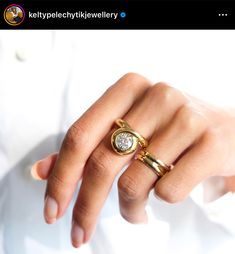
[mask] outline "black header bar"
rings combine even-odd
[[[0,25],[0,29],[235,29],[235,1],[193,1],[189,0],[185,1],[143,1],[78,1],[31,1],[17,2],[1,1],[0,12],[1,12]]]

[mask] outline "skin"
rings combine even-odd
[[[118,184],[120,212],[124,219],[132,223],[147,223],[145,208],[149,193],[153,188],[156,195],[166,202],[175,203],[182,201],[186,198],[194,187],[202,181],[213,176],[225,177],[229,191],[233,185],[235,172],[235,141],[234,137],[235,117],[230,110],[215,107],[190,96],[164,83],[153,84],[143,77],[137,74],[130,73],[125,75],[106,91],[103,96],[86,111],[69,129],[65,137],[59,153],[51,155],[35,164],[32,169],[32,173],[35,178],[47,180],[44,214],[47,223],[53,223],[58,219],[63,216],[70,202],[79,181],[83,181],[73,210],[73,219],[71,237],[73,246],[78,247],[90,240],[101,209],[108,195],[114,179],[123,167],[130,162],[128,167],[119,179]],[[116,128],[113,123],[118,118],[123,118],[137,131],[149,140],[148,151],[167,164],[174,164],[174,169],[159,179],[155,173],[138,160],[133,160],[133,154],[122,156],[115,154],[111,147],[110,140],[111,135]]]
[[[12,7],[12,12],[15,14],[17,14],[17,12],[16,8]]]
[[[17,14],[17,9],[14,7],[11,8],[11,9],[14,14]],[[12,17],[11,22],[15,22],[14,17],[13,19]]]

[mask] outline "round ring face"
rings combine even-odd
[[[125,154],[129,154],[135,151],[137,147],[138,143],[138,139],[131,133],[127,131],[122,129],[117,129],[113,134],[111,138],[111,143],[114,150],[116,152],[119,154],[123,155]]]
[[[116,136],[115,141],[115,145],[120,151],[125,152],[127,150],[128,150],[132,147],[133,143],[133,135],[127,132],[123,132],[121,133],[120,133]]]

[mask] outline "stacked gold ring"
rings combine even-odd
[[[167,172],[173,169],[173,165],[168,165],[161,161],[162,160],[157,159],[151,154],[144,149],[145,150],[141,150],[139,154],[137,155],[136,159],[140,160],[141,161],[147,166],[153,170],[155,174],[159,177],[161,177]]]
[[[142,147],[145,148],[149,145],[146,139],[141,135],[137,132],[133,130],[127,122],[121,119],[118,119],[114,122],[121,128],[119,128],[115,131],[114,132],[111,137],[111,144],[114,151],[120,155],[124,155],[132,153],[137,150],[138,144]]]

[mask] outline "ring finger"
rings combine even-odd
[[[147,149],[149,153],[153,154],[158,159],[163,160],[163,162],[169,165],[175,162],[179,156],[189,148],[202,134],[206,126],[206,124],[201,114],[186,103],[186,106],[181,107],[174,116],[173,120],[169,122],[167,126],[156,132],[151,140]],[[146,202],[150,191],[154,186],[157,179],[157,175],[143,163],[136,159],[127,169],[120,178],[118,183],[119,193],[120,212],[127,221],[134,223],[139,223],[146,222],[147,218],[145,210]]]
[[[82,243],[88,241],[96,223],[97,218],[110,189],[116,175],[131,158],[131,155],[121,157],[111,149],[110,140],[112,132],[110,132],[103,140],[93,152],[86,165],[82,183],[74,209],[73,216],[72,241],[74,246],[78,246]],[[125,116],[125,120],[137,131],[147,138],[151,137],[156,127],[158,128],[161,123],[165,123],[169,121],[175,113],[175,111],[187,100],[179,91],[164,84],[157,84],[149,89],[143,98],[136,103]]]

